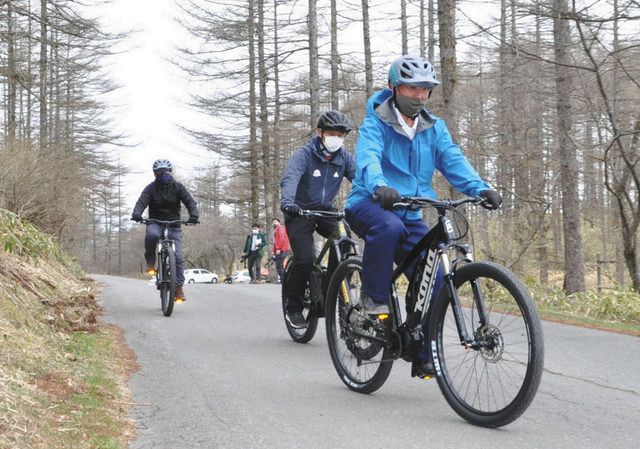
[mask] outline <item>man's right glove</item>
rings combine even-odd
[[[498,209],[502,203],[502,199],[500,194],[495,190],[490,189],[479,192],[479,196],[486,200],[481,204],[485,209],[492,210]]]
[[[133,214],[132,215],[131,220],[137,222],[142,222],[142,215],[139,213],[135,213]]]
[[[375,191],[375,195],[382,208],[388,210],[392,210],[394,204],[400,202],[401,198],[399,192],[395,189],[390,187],[384,186],[378,186]]]
[[[292,217],[296,217],[301,215],[302,210],[299,206],[294,204],[289,204],[291,205],[285,205],[281,207],[281,211],[287,215],[291,216]]]
[[[199,222],[198,217],[196,216],[189,216],[189,218],[186,222],[190,224],[198,224]]]

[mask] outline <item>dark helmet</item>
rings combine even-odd
[[[153,164],[153,171],[155,172],[162,169],[173,170],[173,168],[172,164],[169,160],[165,159],[158,159],[160,160],[156,160]]]
[[[346,115],[339,111],[335,110],[328,110],[321,114],[318,121],[317,128],[324,130],[334,130],[343,132],[348,133],[352,130],[349,120]]]
[[[437,80],[435,70],[431,63],[426,59],[420,56],[404,55],[394,61],[390,66],[388,80],[392,87],[396,87],[399,85],[405,85],[425,87],[431,90],[441,83]]]

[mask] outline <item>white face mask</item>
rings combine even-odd
[[[336,136],[326,136],[323,138],[323,142],[325,147],[330,153],[334,153],[335,152],[342,147],[343,142],[344,138]]]
[[[252,229],[252,234],[258,234],[258,231],[260,230],[256,229]]]

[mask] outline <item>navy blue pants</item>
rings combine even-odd
[[[389,300],[394,261],[398,264],[430,229],[423,220],[403,220],[394,213],[382,208],[379,203],[368,200],[363,200],[345,211],[347,221],[353,231],[365,241],[363,256],[363,266],[362,279],[364,292],[375,302],[385,303]],[[431,299],[435,298],[444,284],[444,276],[439,267]],[[409,280],[415,267],[415,262],[404,272]],[[420,358],[426,358],[429,349],[424,347],[420,354]],[[425,325],[423,332],[427,337],[428,331]]]
[[[155,253],[157,241],[162,238],[162,227],[156,223],[151,223],[147,226],[145,238],[145,257],[147,264],[152,266],[155,265]],[[175,245],[176,267],[176,283],[180,286],[184,284],[184,259],[182,253],[182,233],[181,228],[169,228],[168,237],[174,241]]]

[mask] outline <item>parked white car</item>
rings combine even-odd
[[[196,268],[198,269],[189,269],[184,271],[185,283],[211,283],[215,284],[219,282],[219,279],[217,274],[204,269]]]
[[[242,271],[237,271],[231,274],[231,282],[234,283],[239,283],[246,284],[250,283],[251,279],[250,274],[249,276],[249,271],[246,270]]]

